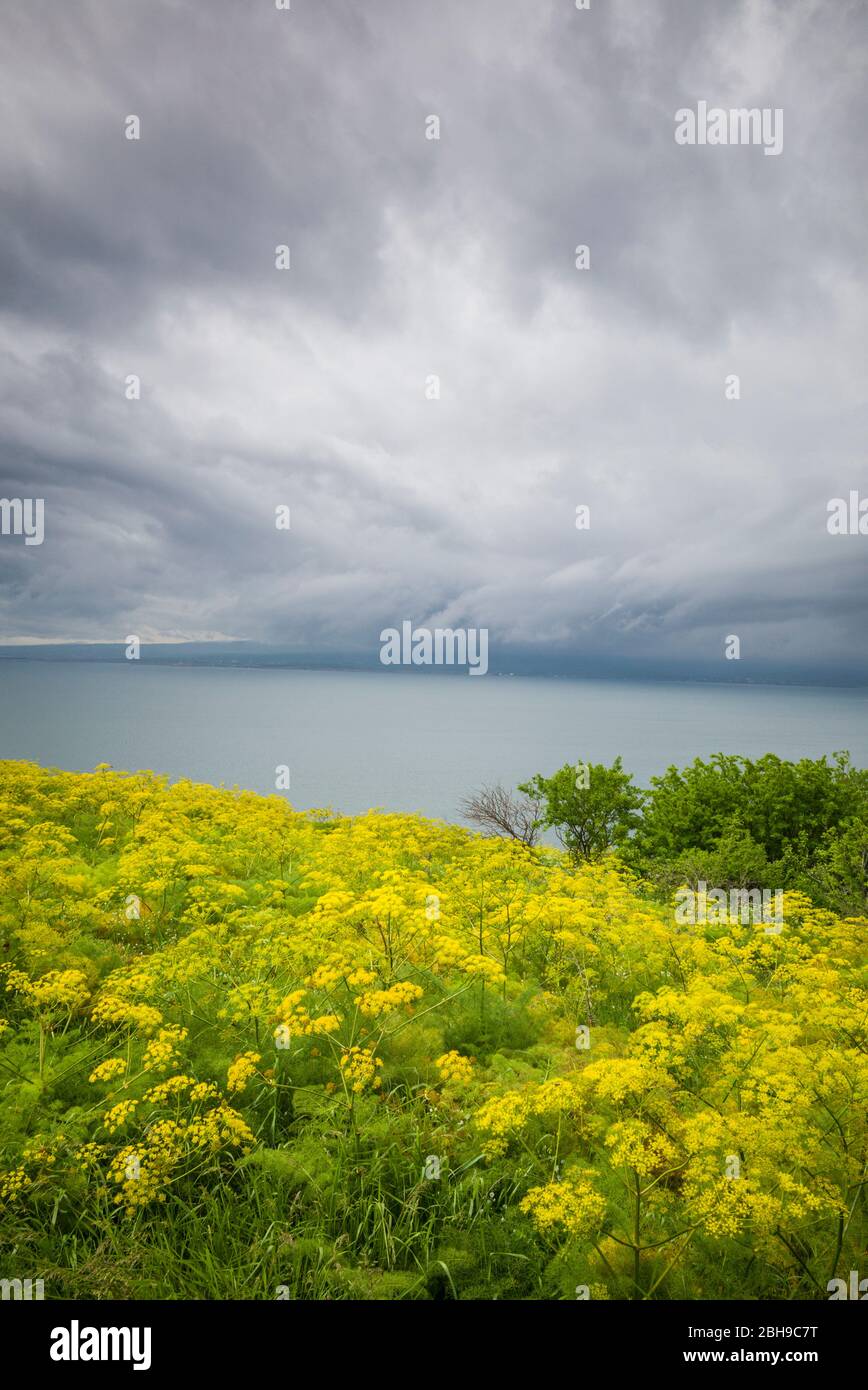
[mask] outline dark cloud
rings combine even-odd
[[[406,618],[490,627],[492,649],[575,666],[713,672],[729,632],[741,635],[744,676],[790,671],[866,676],[867,538],[827,535],[826,501],[868,484],[864,455],[866,10],[861,4],[763,0],[700,6],[693,0],[596,0],[582,13],[567,0],[295,1],[287,14],[268,2],[33,0],[2,15],[4,80],[0,97],[1,460],[3,496],[45,496],[45,544],[0,540],[0,639],[119,640],[126,635],[242,638],[328,653],[376,651],[377,632]],[[702,99],[713,105],[782,108],[784,151],[676,146],[673,113]],[[292,506],[292,532],[274,531],[274,507]],[[277,244],[291,245],[292,270],[274,270]],[[141,141],[123,139],[127,114],[142,118]],[[128,373],[142,377],[142,400],[123,398]],[[591,505],[591,531],[575,530],[576,504]],[[574,269],[576,244],[591,246],[591,271]],[[724,377],[739,374],[741,400],[724,400]],[[441,140],[425,140],[425,118],[440,118]],[[441,400],[424,398],[430,375],[441,377]]]

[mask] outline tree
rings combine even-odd
[[[868,771],[853,768],[846,753],[836,753],[830,763],[826,757],[789,762],[769,753],[755,760],[717,753],[707,761],[698,758],[682,771],[672,765],[663,776],[652,778],[641,826],[630,845],[630,856],[642,870],[659,860],[673,860],[686,851],[714,850],[725,835],[740,831],[763,849],[769,861],[780,861],[787,856],[813,862],[829,830],[854,820],[868,821]]]
[[[782,885],[782,872],[776,863],[770,863],[762,846],[757,844],[748,833],[734,826],[724,832],[713,847],[684,849],[675,858],[651,861],[645,869],[646,877],[658,887],[670,893],[682,884],[696,889],[701,881],[728,892],[733,889],[759,889]]]
[[[854,819],[840,827],[833,827],[826,834],[814,862],[804,872],[804,886],[814,899],[840,913],[855,916],[868,915],[868,823]]]
[[[566,764],[549,778],[538,774],[528,782],[519,786],[519,791],[543,804],[543,813],[536,824],[555,830],[558,838],[574,860],[588,860],[625,841],[639,821],[638,812],[643,800],[642,792],[633,784],[632,775],[623,771],[621,758],[617,757],[611,767],[600,764]]]
[[[478,792],[464,799],[461,808],[466,819],[491,833],[512,839],[531,847],[536,843],[539,833],[540,803],[538,799],[526,796],[518,798],[498,784],[492,787],[485,786]]]

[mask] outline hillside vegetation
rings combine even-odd
[[[44,1278],[46,1298],[309,1298],[320,1299],[828,1298],[827,1282],[863,1265],[868,1223],[868,1008],[865,916],[841,915],[798,890],[786,891],[779,930],[757,921],[677,924],[667,883],[641,880],[611,851],[578,863],[564,851],[476,834],[414,816],[298,814],[284,800],[101,768],[82,776],[7,761],[0,775],[0,1278]]]

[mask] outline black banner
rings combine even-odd
[[[678,1367],[702,1377],[708,1367],[762,1367],[772,1370],[806,1367],[823,1377],[860,1362],[865,1350],[866,1311],[859,1306],[866,1299],[843,1297],[829,1301],[773,1303],[599,1302],[522,1306],[475,1302],[470,1308],[402,1304],[385,1309],[375,1303],[331,1302],[303,1303],[277,1299],[272,1303],[89,1302],[0,1302],[4,1360],[14,1356],[22,1366],[61,1381],[71,1375],[119,1374],[226,1374],[231,1366],[245,1367],[247,1375],[283,1365],[289,1374],[303,1346],[333,1373],[345,1355],[349,1371],[399,1345],[402,1335],[425,1338],[465,1334],[448,1352],[454,1366],[461,1347],[486,1346],[485,1358],[509,1348],[508,1336],[518,1334],[524,1353],[534,1357],[532,1335],[539,1330],[570,1337],[571,1357],[590,1357],[617,1372],[637,1370],[667,1374]],[[547,1359],[546,1343],[539,1342],[538,1356]],[[489,1341],[492,1330],[504,1334],[495,1344]],[[484,1342],[464,1341],[484,1333]],[[424,1359],[430,1369],[435,1350]]]

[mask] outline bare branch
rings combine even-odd
[[[509,838],[531,847],[537,842],[539,833],[538,826],[541,804],[538,800],[522,795],[514,795],[497,783],[492,787],[486,786],[476,793],[463,799],[461,808],[465,818],[487,832]]]

